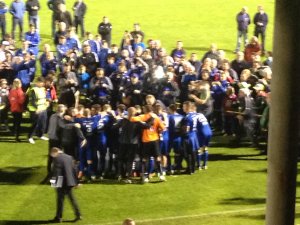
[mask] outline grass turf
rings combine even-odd
[[[264,215],[266,172],[266,156],[260,155],[258,151],[251,148],[227,148],[215,147],[210,149],[211,155],[208,171],[200,171],[191,176],[185,175],[169,176],[167,182],[161,183],[155,182],[143,185],[137,184],[125,185],[110,181],[105,181],[94,184],[85,184],[74,191],[79,202],[85,219],[78,224],[106,224],[111,223],[116,224],[129,216],[141,222],[137,224],[156,224],[160,218],[162,224],[220,224],[239,224],[243,221],[248,221],[247,224],[261,224]],[[48,185],[40,185],[45,175],[46,147],[46,141],[37,141],[36,145],[21,143],[1,144],[0,196],[3,196],[1,203],[0,224],[43,224],[55,214],[55,191]],[[64,217],[67,221],[73,219],[72,210],[67,202]],[[244,211],[250,209],[250,212]]]
[[[137,220],[141,224],[213,224],[245,224],[249,225],[263,224],[266,189],[266,157],[262,155],[256,150],[249,148],[212,147],[209,165],[209,170],[199,172],[192,176],[185,175],[169,177],[166,183],[153,183],[145,185],[124,185],[108,182],[84,185],[75,191],[77,197],[85,219],[78,224],[120,224],[124,218],[131,217]],[[86,30],[95,33],[103,15],[108,15],[113,25],[113,43],[119,44],[124,31],[131,30],[133,22],[139,22],[146,35],[146,40],[150,38],[160,39],[169,52],[173,49],[177,40],[182,40],[188,53],[197,52],[200,58],[212,42],[217,43],[220,49],[225,50],[229,58],[233,58],[232,50],[234,50],[236,42],[236,29],[235,16],[242,6],[247,5],[252,19],[256,10],[257,4],[263,4],[270,20],[267,33],[266,45],[268,50],[272,49],[273,12],[274,0],[263,1],[221,0],[202,1],[192,0],[181,1],[177,0],[128,1],[120,0],[111,1],[105,0],[98,1],[92,0],[86,0],[88,7],[88,13],[86,17]],[[0,133],[1,140],[0,147],[0,196],[2,196],[0,211],[0,224],[44,224],[55,215],[55,192],[47,185],[39,185],[45,175],[47,146],[45,142],[39,141],[34,145],[23,143],[10,143],[10,137],[5,137]],[[46,5],[46,1],[41,1],[42,9],[40,13],[42,43],[52,43],[51,34],[51,14]],[[66,203],[65,216],[66,220],[71,220],[73,216],[68,203]],[[73,1],[67,1],[68,9],[73,5]],[[248,32],[250,37],[253,33],[253,24]],[[10,17],[7,27],[10,31]]]

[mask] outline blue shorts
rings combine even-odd
[[[169,140],[161,140],[160,143],[160,150],[162,155],[168,155],[169,153]]]

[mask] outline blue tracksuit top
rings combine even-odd
[[[19,1],[19,2],[14,1],[13,3],[12,1],[9,11],[13,16],[14,18],[21,19],[23,18],[26,8],[24,3],[23,1]]]

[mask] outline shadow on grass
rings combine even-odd
[[[14,220],[2,220],[4,221],[0,221],[0,224],[3,225],[24,225],[39,224],[48,224],[52,223],[51,221],[47,220],[32,220],[28,221]]]
[[[38,167],[9,167],[1,168],[0,171],[0,185],[11,185],[30,184],[36,184],[39,182],[34,182],[37,180],[33,179],[35,180],[29,179],[36,176],[39,174],[41,169],[44,170],[45,168],[40,166]]]
[[[0,220],[0,225],[23,225],[40,224],[57,224],[53,222],[54,221],[48,220]],[[73,223],[76,221],[72,220],[63,220],[63,223]]]
[[[237,215],[234,217],[250,220],[265,220],[265,214],[252,215],[240,214],[241,215]],[[295,216],[295,218],[300,218],[300,213],[296,213]]]
[[[263,169],[257,170],[247,170],[244,172],[251,173],[267,173],[267,168]]]
[[[266,199],[264,198],[247,198],[241,197],[237,197],[235,198],[225,199],[220,202],[220,204],[227,205],[251,205],[264,204],[266,203]]]
[[[265,214],[253,215],[248,215],[245,214],[241,215],[237,215],[234,217],[250,220],[265,220]]]
[[[261,153],[257,154],[252,154],[238,155],[220,154],[210,154],[209,159],[211,161],[226,161],[237,160],[254,161],[264,161],[266,160],[265,156],[263,159]]]
[[[10,130],[8,131],[0,130],[0,142],[13,143],[23,143],[27,142],[28,144],[28,138],[27,138],[29,131],[29,127],[27,126],[22,126],[19,138],[21,139],[21,142],[16,142],[15,140],[15,136],[14,136],[12,131],[13,129],[11,125],[9,128]]]

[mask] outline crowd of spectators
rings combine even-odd
[[[68,154],[81,159],[79,174],[80,179],[85,173],[92,178],[96,174],[102,177],[105,170],[114,170],[118,176],[127,178],[133,169],[128,164],[134,161],[135,152],[115,161],[119,146],[117,141],[119,134],[112,128],[122,120],[135,117],[138,110],[141,116],[131,121],[142,123],[140,134],[150,129],[155,123],[148,118],[156,118],[154,111],[162,124],[157,130],[159,137],[170,126],[171,114],[177,113],[181,115],[180,131],[191,132],[189,122],[191,113],[199,114],[195,122],[203,125],[203,121],[225,136],[232,136],[238,144],[245,132],[253,146],[257,146],[259,139],[267,130],[268,113],[270,102],[270,86],[272,71],[272,53],[268,52],[267,60],[263,61],[261,57],[262,51],[257,37],[252,37],[250,43],[245,46],[245,51],[236,51],[236,59],[229,61],[224,51],[219,49],[216,44],[211,44],[210,48],[203,56],[199,56],[194,52],[189,55],[185,52],[183,41],[178,40],[169,55],[160,40],[147,39],[139,23],[135,23],[132,31],[125,31],[120,45],[110,43],[112,26],[108,17],[104,16],[98,27],[98,34],[94,35],[85,31],[83,18],[88,6],[79,0],[74,5],[74,21],[63,1],[49,1],[48,6],[53,12],[53,38],[55,49],[49,43],[39,49],[40,41],[37,8],[33,5],[35,13],[29,14],[30,22],[30,30],[23,35],[21,28],[22,48],[15,48],[14,31],[11,35],[4,33],[0,49],[0,98],[1,112],[0,121],[3,129],[8,130],[8,111],[12,113],[14,120],[12,131],[17,141],[20,141],[19,135],[24,110],[29,111],[32,125],[28,135],[28,141],[34,145],[34,135],[49,141],[50,147],[61,147]],[[181,159],[186,158],[188,167],[186,172],[192,174],[197,166],[202,169],[206,169],[208,140],[203,144],[203,131],[200,127],[198,131],[197,144],[191,144],[189,138],[183,152],[175,152],[175,167],[180,169]],[[169,153],[171,146],[169,142],[166,152],[162,157],[160,150],[156,149],[152,155],[142,155],[141,158],[148,157],[148,161],[152,160],[160,174],[172,170]],[[143,173],[151,172],[150,163],[143,168],[143,159],[140,167]],[[93,132],[97,133],[100,143],[92,144]],[[154,140],[159,141],[163,147],[163,137]],[[61,123],[54,125],[59,120],[52,115],[61,118]],[[18,4],[23,1],[15,0],[12,5]],[[77,36],[81,25],[81,39]],[[146,105],[144,114],[139,110]],[[14,23],[21,22],[19,17]],[[204,160],[204,164],[200,165],[200,160]],[[183,140],[186,134],[181,134]],[[184,110],[184,103],[188,109]],[[85,149],[84,156],[81,149]]]

